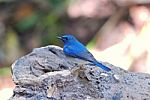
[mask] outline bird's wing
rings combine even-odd
[[[78,58],[92,62],[96,60],[95,59],[91,53],[83,46],[78,47],[76,46],[67,46],[64,51],[66,55],[67,55]]]
[[[83,52],[80,52],[76,55],[80,58],[91,62],[95,61],[95,59],[93,55],[87,50]]]

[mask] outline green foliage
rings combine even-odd
[[[2,21],[6,30],[4,34],[5,34],[4,38],[2,38],[4,48],[5,49],[1,49],[2,46],[0,46],[0,61],[0,65],[5,66],[12,63],[14,61],[20,56],[33,49],[33,48],[47,45],[51,44],[58,45],[60,44],[60,42],[57,38],[58,35],[62,34],[62,33],[64,29],[64,25],[65,23],[61,20],[65,20],[64,15],[66,10],[65,9],[67,5],[68,0],[42,0],[44,1],[39,0],[35,1],[23,1],[23,3],[18,1],[10,2],[9,1],[10,8],[5,1],[6,5],[7,6],[4,5],[0,12],[3,11],[8,16],[4,16],[6,21]],[[7,12],[8,9],[12,9],[11,10]],[[5,64],[2,62],[6,60]],[[2,54],[3,52],[1,52],[3,50],[4,54]]]
[[[8,67],[2,67],[4,68],[0,68],[0,76],[10,76],[11,74],[11,69]]]
[[[20,21],[16,24],[17,29],[21,32],[25,31],[35,26],[37,22],[39,19],[39,15],[36,13],[35,13],[31,14],[31,15],[26,17]]]
[[[14,31],[10,29],[9,29],[6,36],[5,45],[5,49],[7,50],[5,50],[7,58],[6,56],[6,60],[10,61],[14,61],[16,58],[17,57],[19,56],[19,50],[20,48],[19,47],[20,43],[19,45],[19,40],[17,34],[14,32],[16,31]]]
[[[96,39],[95,38],[93,39],[87,44],[87,48],[91,49],[92,48],[94,47],[96,43]]]

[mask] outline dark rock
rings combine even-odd
[[[84,99],[91,100],[133,100],[150,100],[150,75],[142,73],[137,73],[129,72],[117,67],[107,63],[102,63],[104,64],[113,70],[110,72],[106,72],[99,68],[95,66],[91,66],[89,62],[75,58],[65,56],[61,48],[56,46],[49,46],[35,49],[29,54],[17,60],[12,66],[13,81],[16,85],[13,96],[9,100],[86,100]]]

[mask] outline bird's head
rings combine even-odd
[[[57,38],[61,40],[65,43],[71,43],[77,40],[76,39],[73,35],[65,35]]]

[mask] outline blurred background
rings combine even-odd
[[[139,72],[150,73],[150,9],[150,0],[0,0],[0,96],[2,100],[4,100],[12,95],[12,90],[14,87],[11,77],[11,65],[15,60],[24,55],[32,51],[33,48],[50,45],[51,44],[61,46],[63,45],[56,37],[67,33],[72,34],[78,38],[83,44],[85,44],[95,57],[97,59],[106,62],[110,63],[121,68],[135,72]]]

